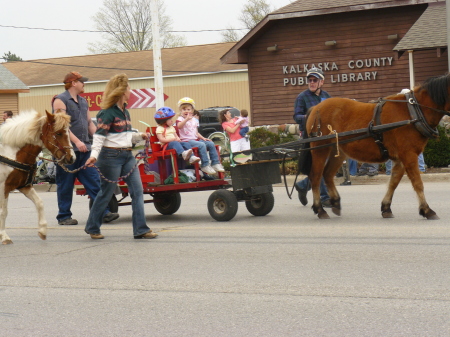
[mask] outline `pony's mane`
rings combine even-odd
[[[449,97],[448,88],[450,84],[450,74],[445,74],[447,75],[436,76],[429,78],[420,86],[419,90],[426,90],[428,94],[435,104],[439,107],[443,108],[448,101]]]
[[[44,146],[40,138],[40,137],[44,123],[47,121],[47,117],[46,113],[39,112],[32,110],[21,112],[12,118],[5,120],[7,121],[0,126],[0,142],[4,145],[8,145],[12,147],[18,147],[20,148],[27,144],[31,144],[40,146]],[[55,119],[54,129],[57,130],[63,129],[68,127],[70,122],[70,117],[64,113],[58,113],[54,115]]]

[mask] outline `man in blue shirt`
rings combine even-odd
[[[322,89],[324,83],[325,77],[322,70],[317,68],[311,68],[307,73],[308,89],[299,94],[296,99],[293,118],[299,125],[299,129],[303,136],[306,126],[306,114],[308,109],[318,104],[324,100],[331,97],[327,92]],[[307,196],[307,192],[312,188],[308,176],[304,179],[296,183],[295,187],[299,194],[299,199],[303,206],[308,204]],[[326,186],[322,177],[320,185],[320,195],[323,207],[331,207],[330,200]]]

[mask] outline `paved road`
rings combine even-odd
[[[342,218],[332,215],[330,220],[318,220],[309,207],[302,207],[296,198],[290,201],[282,187],[275,187],[275,209],[266,217],[252,217],[241,203],[236,219],[226,223],[214,222],[207,213],[206,202],[211,192],[186,193],[182,195],[182,205],[178,213],[172,216],[159,216],[151,204],[146,206],[148,222],[161,235],[155,240],[133,240],[130,225],[131,207],[121,207],[119,220],[102,228],[105,240],[93,241],[84,233],[82,226],[58,227],[54,218],[56,210],[56,193],[42,193],[50,226],[48,241],[42,241],[37,237],[35,212],[31,203],[18,193],[11,196],[7,226],[14,245],[0,246],[0,317],[2,336],[450,336],[450,233],[449,182],[426,183],[426,195],[431,206],[442,219],[437,221],[426,221],[418,215],[416,198],[409,184],[400,184],[393,203],[394,219],[382,219],[379,210],[385,187],[381,185],[360,185],[340,187],[343,206]],[[74,196],[75,217],[84,225],[88,214],[87,198]]]

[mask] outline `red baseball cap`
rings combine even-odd
[[[74,71],[73,71],[69,73],[65,76],[63,83],[69,83],[73,81],[79,81],[84,83],[84,82],[88,81],[88,78],[84,77],[79,73]]]

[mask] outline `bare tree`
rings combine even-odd
[[[248,0],[248,3],[244,5],[239,20],[248,29],[243,33],[239,33],[231,27],[227,28],[227,30],[221,33],[222,37],[222,42],[235,42],[241,39],[247,32],[253,28],[267,15],[273,10],[266,0]]]
[[[100,10],[93,18],[97,29],[104,32],[103,36],[104,40],[100,42],[89,43],[89,51],[93,53],[109,53],[131,51],[148,50],[152,48],[151,14],[150,1],[146,0],[104,0],[103,6]],[[165,13],[165,8],[163,0],[159,0],[159,16],[160,34],[162,42],[161,47],[168,48],[187,45],[187,41],[184,36],[167,33],[171,28],[172,21]]]

